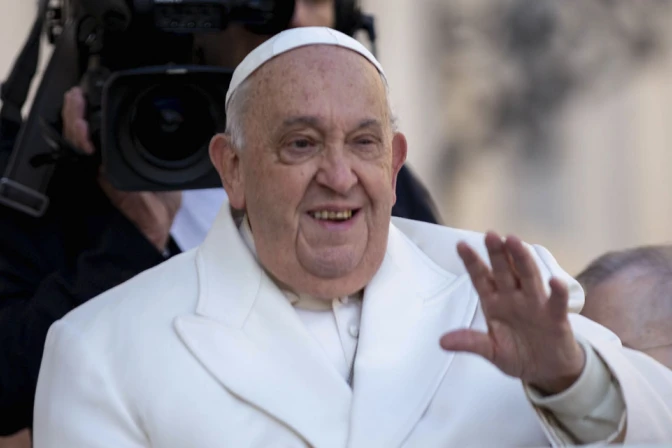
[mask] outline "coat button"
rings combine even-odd
[[[350,325],[348,329],[349,334],[354,338],[357,338],[359,335],[359,326],[353,323],[353,324]]]

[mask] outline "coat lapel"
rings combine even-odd
[[[427,408],[455,356],[440,349],[438,341],[443,332],[469,326],[477,308],[478,300],[466,275],[457,276],[441,268],[426,256],[397,227],[391,226],[387,254],[380,269],[365,290],[358,348],[354,370],[354,382],[352,391],[330,364],[285,297],[264,272],[242,240],[226,205],[196,256],[199,290],[196,313],[178,317],[175,322],[176,332],[195,358],[232,394],[268,413],[294,430],[311,445],[318,447],[390,447],[402,445]]]
[[[225,205],[211,233],[197,253],[197,267],[199,278],[199,297],[195,315],[179,316],[174,323],[179,336],[194,356],[231,393],[270,414],[294,430],[311,445],[321,447],[344,447],[347,441],[352,394],[350,388],[330,364],[306,329],[284,295],[262,270],[242,240]]]
[[[456,276],[440,268],[429,259],[398,230],[392,226],[386,257],[381,268],[365,291],[360,337],[355,366],[353,401],[349,447],[392,447],[402,445],[427,408],[447,371],[455,355],[444,351],[439,346],[439,338],[445,332],[469,326],[476,312],[478,300],[467,275]]]

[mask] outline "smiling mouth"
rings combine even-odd
[[[312,217],[317,220],[325,221],[329,221],[342,222],[347,221],[353,218],[359,211],[358,209],[352,209],[348,210],[334,211],[322,210],[312,211],[308,213]]]

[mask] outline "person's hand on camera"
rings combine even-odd
[[[159,251],[163,251],[166,247],[169,237],[170,229],[181,204],[181,192],[126,192],[115,189],[107,180],[101,170],[99,178],[99,184],[113,204],[118,209],[128,218]],[[85,117],[86,103],[82,88],[74,87],[65,94],[62,115],[64,136],[68,142],[88,155],[94,154],[96,149],[90,138],[89,125]]]

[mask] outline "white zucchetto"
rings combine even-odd
[[[363,45],[353,38],[345,34],[327,27],[301,27],[283,31],[265,42],[248,54],[235,70],[226,96],[226,103],[227,113],[230,100],[234,93],[245,80],[263,65],[272,59],[282,54],[297,48],[314,45],[331,45],[349,49],[360,54],[372,63],[381,75],[383,81],[387,83],[385,74],[381,65],[372,53]]]

